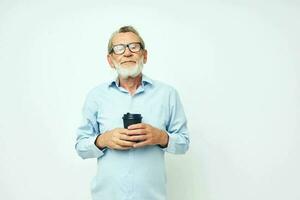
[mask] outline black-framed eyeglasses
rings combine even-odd
[[[113,45],[111,50],[110,53],[112,53],[112,52],[117,55],[120,55],[124,53],[126,49],[127,46],[129,50],[133,53],[139,52],[142,48],[143,50],[142,44],[139,42],[132,42],[134,43],[122,44]]]

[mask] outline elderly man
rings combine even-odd
[[[189,149],[189,138],[186,119],[180,99],[175,89],[168,85],[151,79],[142,73],[143,66],[147,61],[147,52],[144,41],[136,30],[130,26],[124,26],[112,34],[109,42],[107,59],[110,66],[115,69],[118,75],[114,80],[101,84],[90,91],[87,96],[83,109],[83,122],[77,131],[77,136],[75,148],[81,158],[97,158],[97,173],[91,183],[92,200],[166,200],[166,177],[164,153],[183,154]],[[142,114],[142,123],[133,124],[124,129],[122,116],[127,112]]]

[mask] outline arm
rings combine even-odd
[[[176,90],[175,89],[171,91],[171,92],[169,100],[169,106],[170,110],[169,119],[166,129],[168,136],[168,142],[167,147],[163,148],[164,151],[175,154],[183,154],[188,150],[190,141],[189,139],[189,135],[187,127],[187,120],[178,94]]]
[[[87,96],[83,107],[82,112],[83,119],[81,124],[77,130],[77,134],[75,148],[79,156],[84,159],[91,158],[96,158],[100,157],[104,154],[104,150],[106,149],[101,150],[95,145],[95,141],[98,135],[100,134],[97,120],[97,116],[98,106],[96,102],[92,93],[90,92]]]

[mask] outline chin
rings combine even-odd
[[[122,64],[121,67],[125,68],[129,68],[134,67],[137,65],[133,63],[130,64]]]

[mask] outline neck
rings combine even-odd
[[[132,95],[133,95],[139,86],[140,84],[141,86],[142,77],[142,73],[140,74],[136,77],[132,78],[133,77],[127,77],[129,78],[125,79],[119,76],[119,82],[120,86],[127,90]]]

